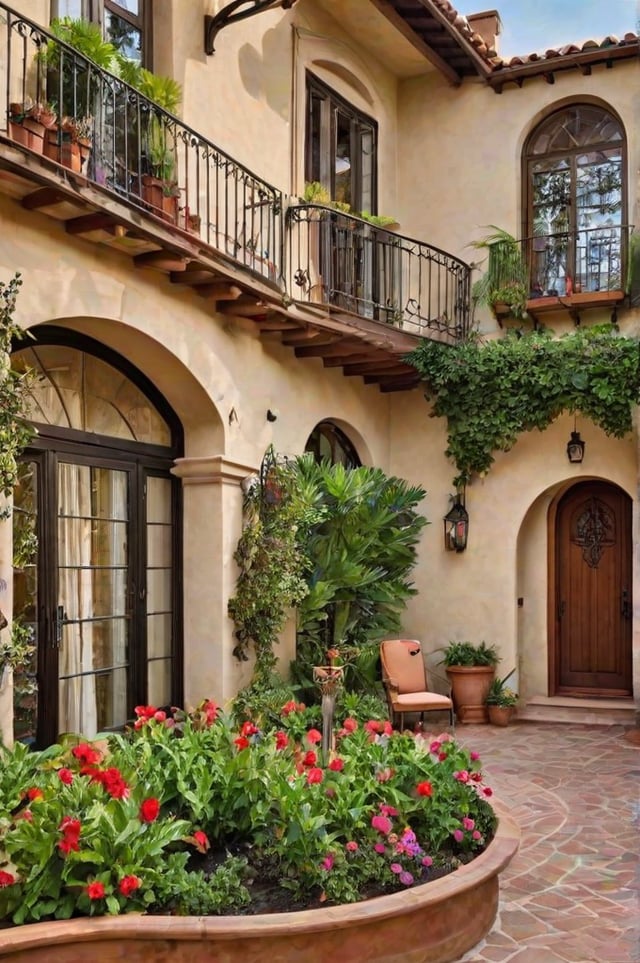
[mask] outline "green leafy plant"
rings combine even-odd
[[[305,203],[314,204],[329,204],[331,199],[329,191],[318,181],[313,181],[305,183],[303,195],[303,199]]]
[[[8,283],[0,282],[0,364],[2,368],[0,375],[0,492],[6,497],[10,496],[18,479],[18,459],[36,433],[27,421],[29,393],[33,380],[33,374],[28,370],[18,371],[11,368],[10,357],[14,339],[26,337],[21,327],[13,318],[17,297],[22,281],[17,273]],[[0,517],[7,518],[11,511],[4,507],[0,513]]]
[[[5,667],[15,671],[21,669],[30,664],[35,650],[34,639],[34,632],[32,627],[24,623],[20,617],[14,617],[8,630],[8,636],[0,636],[0,677]],[[23,682],[23,690],[26,695],[25,686]],[[28,690],[33,692],[33,687]]]
[[[454,346],[446,346],[425,339],[408,358],[425,379],[425,398],[433,401],[433,414],[448,418],[448,445],[445,453],[457,466],[456,486],[469,482],[473,473],[484,475],[494,462],[494,451],[509,451],[521,433],[535,429],[542,431],[563,412],[580,413],[613,437],[622,437],[632,429],[632,410],[640,401],[640,348],[637,339],[624,337],[609,325],[598,325],[556,338],[549,332],[536,332],[520,337],[511,332],[501,339],[484,342],[476,338]]]
[[[501,707],[512,707],[516,705],[518,700],[518,694],[512,689],[507,686],[508,681],[516,670],[512,670],[508,675],[503,678],[493,678],[485,701],[487,705],[493,705]]]
[[[358,216],[362,219],[377,227],[384,228],[390,227],[392,225],[398,223],[394,217],[385,215],[372,214],[368,211],[361,211]]]
[[[487,304],[492,307],[500,303],[506,304],[512,316],[522,320],[526,315],[526,304],[528,292],[529,280],[527,267],[520,244],[510,233],[494,225],[490,225],[493,232],[472,244],[473,248],[488,251],[488,263],[486,273],[473,285],[472,298],[477,304]]]
[[[456,666],[495,666],[500,660],[496,647],[483,641],[476,645],[467,641],[450,641],[446,648],[442,649],[443,657],[439,662],[447,667]]]

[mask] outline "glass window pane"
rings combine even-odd
[[[171,655],[172,651],[172,614],[156,614],[147,616],[147,646],[149,658],[167,657]]]
[[[148,697],[150,704],[158,706],[169,705],[171,701],[171,661],[167,659],[150,661],[148,665]]]
[[[147,527],[147,562],[150,567],[166,567],[171,565],[172,557],[172,527],[168,525],[149,524]]]
[[[140,11],[140,4],[139,0],[110,0],[111,4],[114,4],[131,13],[135,15],[138,15]]]
[[[172,597],[171,592],[172,570],[169,568],[165,569],[149,569],[147,572],[147,610],[149,614],[157,612],[164,612],[171,611],[171,601]]]
[[[75,562],[77,568],[90,569],[97,566],[125,566],[127,559],[127,526],[125,522],[107,522],[95,519],[60,517],[58,527],[58,554],[59,564],[63,569]]]
[[[147,516],[147,522],[151,522],[171,524],[172,520],[171,505],[171,498],[172,484],[170,479],[153,476],[147,476],[146,482],[147,488],[147,504],[146,508]]]
[[[134,61],[140,62],[142,58],[142,34],[140,30],[115,14],[107,12],[105,18],[105,30],[107,38],[126,57]]]
[[[68,732],[82,734],[89,737],[102,730],[123,727],[127,720],[127,674],[125,669],[117,669],[109,672],[59,679],[59,722],[58,726],[60,734]]]
[[[68,677],[107,668],[124,667],[128,664],[128,623],[125,618],[117,619],[100,619],[80,621],[63,621],[61,641],[59,653],[59,673],[61,677]]]

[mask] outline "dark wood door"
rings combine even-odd
[[[604,482],[583,482],[572,487],[559,502],[556,520],[556,549],[555,606],[556,612],[555,689],[557,693],[623,697],[632,694],[631,665],[631,498],[618,487]]]

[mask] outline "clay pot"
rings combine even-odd
[[[487,708],[490,723],[494,725],[504,727],[508,726],[511,720],[514,710],[514,706],[507,706],[489,705]]]
[[[485,702],[492,682],[495,676],[495,666],[451,666],[446,668],[446,672],[452,687],[452,695],[457,721],[463,724],[482,723],[489,723],[488,714]]]

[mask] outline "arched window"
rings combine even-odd
[[[355,448],[345,434],[335,425],[329,421],[322,421],[314,428],[307,441],[305,451],[313,453],[317,461],[327,459],[333,464],[339,463],[348,468],[356,468],[362,464]]]
[[[626,230],[625,216],[626,204],[626,145],[624,131],[618,118],[604,106],[588,103],[578,103],[562,107],[543,120],[530,135],[525,148],[525,235],[528,239],[528,262],[531,266],[531,296],[558,295],[623,289]]]
[[[31,396],[31,418],[38,431],[20,466],[20,480],[14,495],[14,545],[31,545],[14,570],[14,613],[33,634],[36,649],[33,673],[37,682],[36,695],[23,700],[20,685],[16,686],[16,737],[45,746],[69,730],[87,736],[122,727],[138,704],[181,704],[180,585],[180,488],[169,471],[182,449],[181,429],[172,411],[151,384],[124,359],[95,342],[48,327],[11,356],[14,369],[31,368],[38,377]]]

